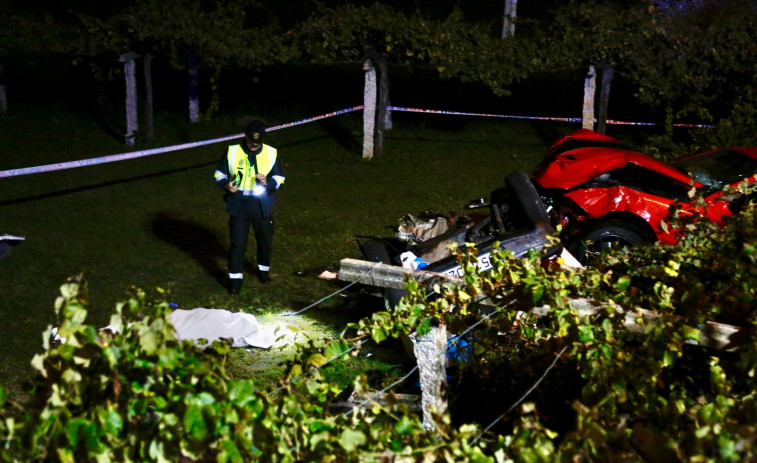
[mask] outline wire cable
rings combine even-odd
[[[360,275],[358,279],[337,291],[330,294],[324,297],[304,308],[298,311],[294,312],[289,312],[281,314],[284,316],[291,316],[298,315],[305,312],[310,309],[335,296],[343,292],[354,285],[358,283],[364,277],[373,272],[378,265],[384,262],[376,262],[373,266]]]
[[[562,350],[558,353],[553,361],[538,380],[524,393],[507,411],[500,415],[480,432],[470,443],[472,445],[476,443],[479,439],[497,423],[508,414],[524,400],[540,384],[555,365],[557,361],[569,346],[564,346]]]
[[[382,394],[409,378],[413,373],[419,369],[417,365],[412,369],[404,376],[383,389],[377,392],[377,394]],[[352,409],[345,413],[346,416],[350,416],[355,409],[362,407],[370,402],[376,402],[373,398],[368,398],[362,402],[358,404]]]

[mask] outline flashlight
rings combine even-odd
[[[256,184],[253,188],[252,192],[253,196],[262,196],[265,191],[265,187],[259,184]]]

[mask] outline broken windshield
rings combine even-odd
[[[737,183],[757,173],[757,161],[732,150],[722,150],[689,158],[673,163],[674,166],[704,185],[714,190],[719,190],[725,186]]]

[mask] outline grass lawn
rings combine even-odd
[[[150,291],[158,287],[171,291],[168,299],[183,308],[205,307],[247,311],[265,320],[285,324],[303,339],[336,336],[347,324],[383,306],[381,300],[349,290],[296,317],[281,317],[281,313],[301,309],[346,285],[316,278],[324,270],[337,271],[340,258],[360,258],[354,235],[390,235],[400,216],[429,209],[462,211],[462,205],[501,186],[505,175],[517,167],[530,171],[556,137],[578,127],[557,124],[457,118],[451,116],[394,114],[395,129],[387,134],[384,156],[369,162],[360,159],[361,114],[355,113],[270,133],[269,143],[278,147],[285,164],[286,182],[278,197],[271,284],[262,286],[249,277],[240,297],[228,296],[224,287],[228,244],[227,218],[220,192],[211,175],[226,143],[104,165],[0,179],[0,232],[27,236],[26,242],[14,248],[12,255],[0,263],[0,305],[2,309],[0,378],[12,397],[23,398],[27,380],[33,373],[29,361],[42,347],[41,333],[55,321],[53,305],[64,279],[83,272],[90,288],[90,323],[105,326],[117,301],[124,299],[131,285]],[[0,119],[0,170],[89,158],[127,151],[115,130],[86,114],[28,106],[15,108]],[[242,132],[235,117],[224,117],[191,126],[173,115],[157,114],[155,147],[219,137]],[[233,374],[271,382],[277,374],[276,364],[287,352],[236,349],[230,363]],[[404,361],[390,350],[368,349],[358,359],[356,368],[391,367]],[[248,251],[249,268],[254,266],[254,248]],[[291,121],[270,119],[271,124]]]

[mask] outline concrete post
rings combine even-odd
[[[446,393],[447,387],[445,364],[447,344],[447,332],[445,324],[431,328],[430,332],[420,337],[415,333],[410,336],[413,343],[413,350],[418,363],[421,386],[421,396],[424,427],[429,430],[434,430],[436,425],[432,414],[443,414],[447,412],[448,406]]]

